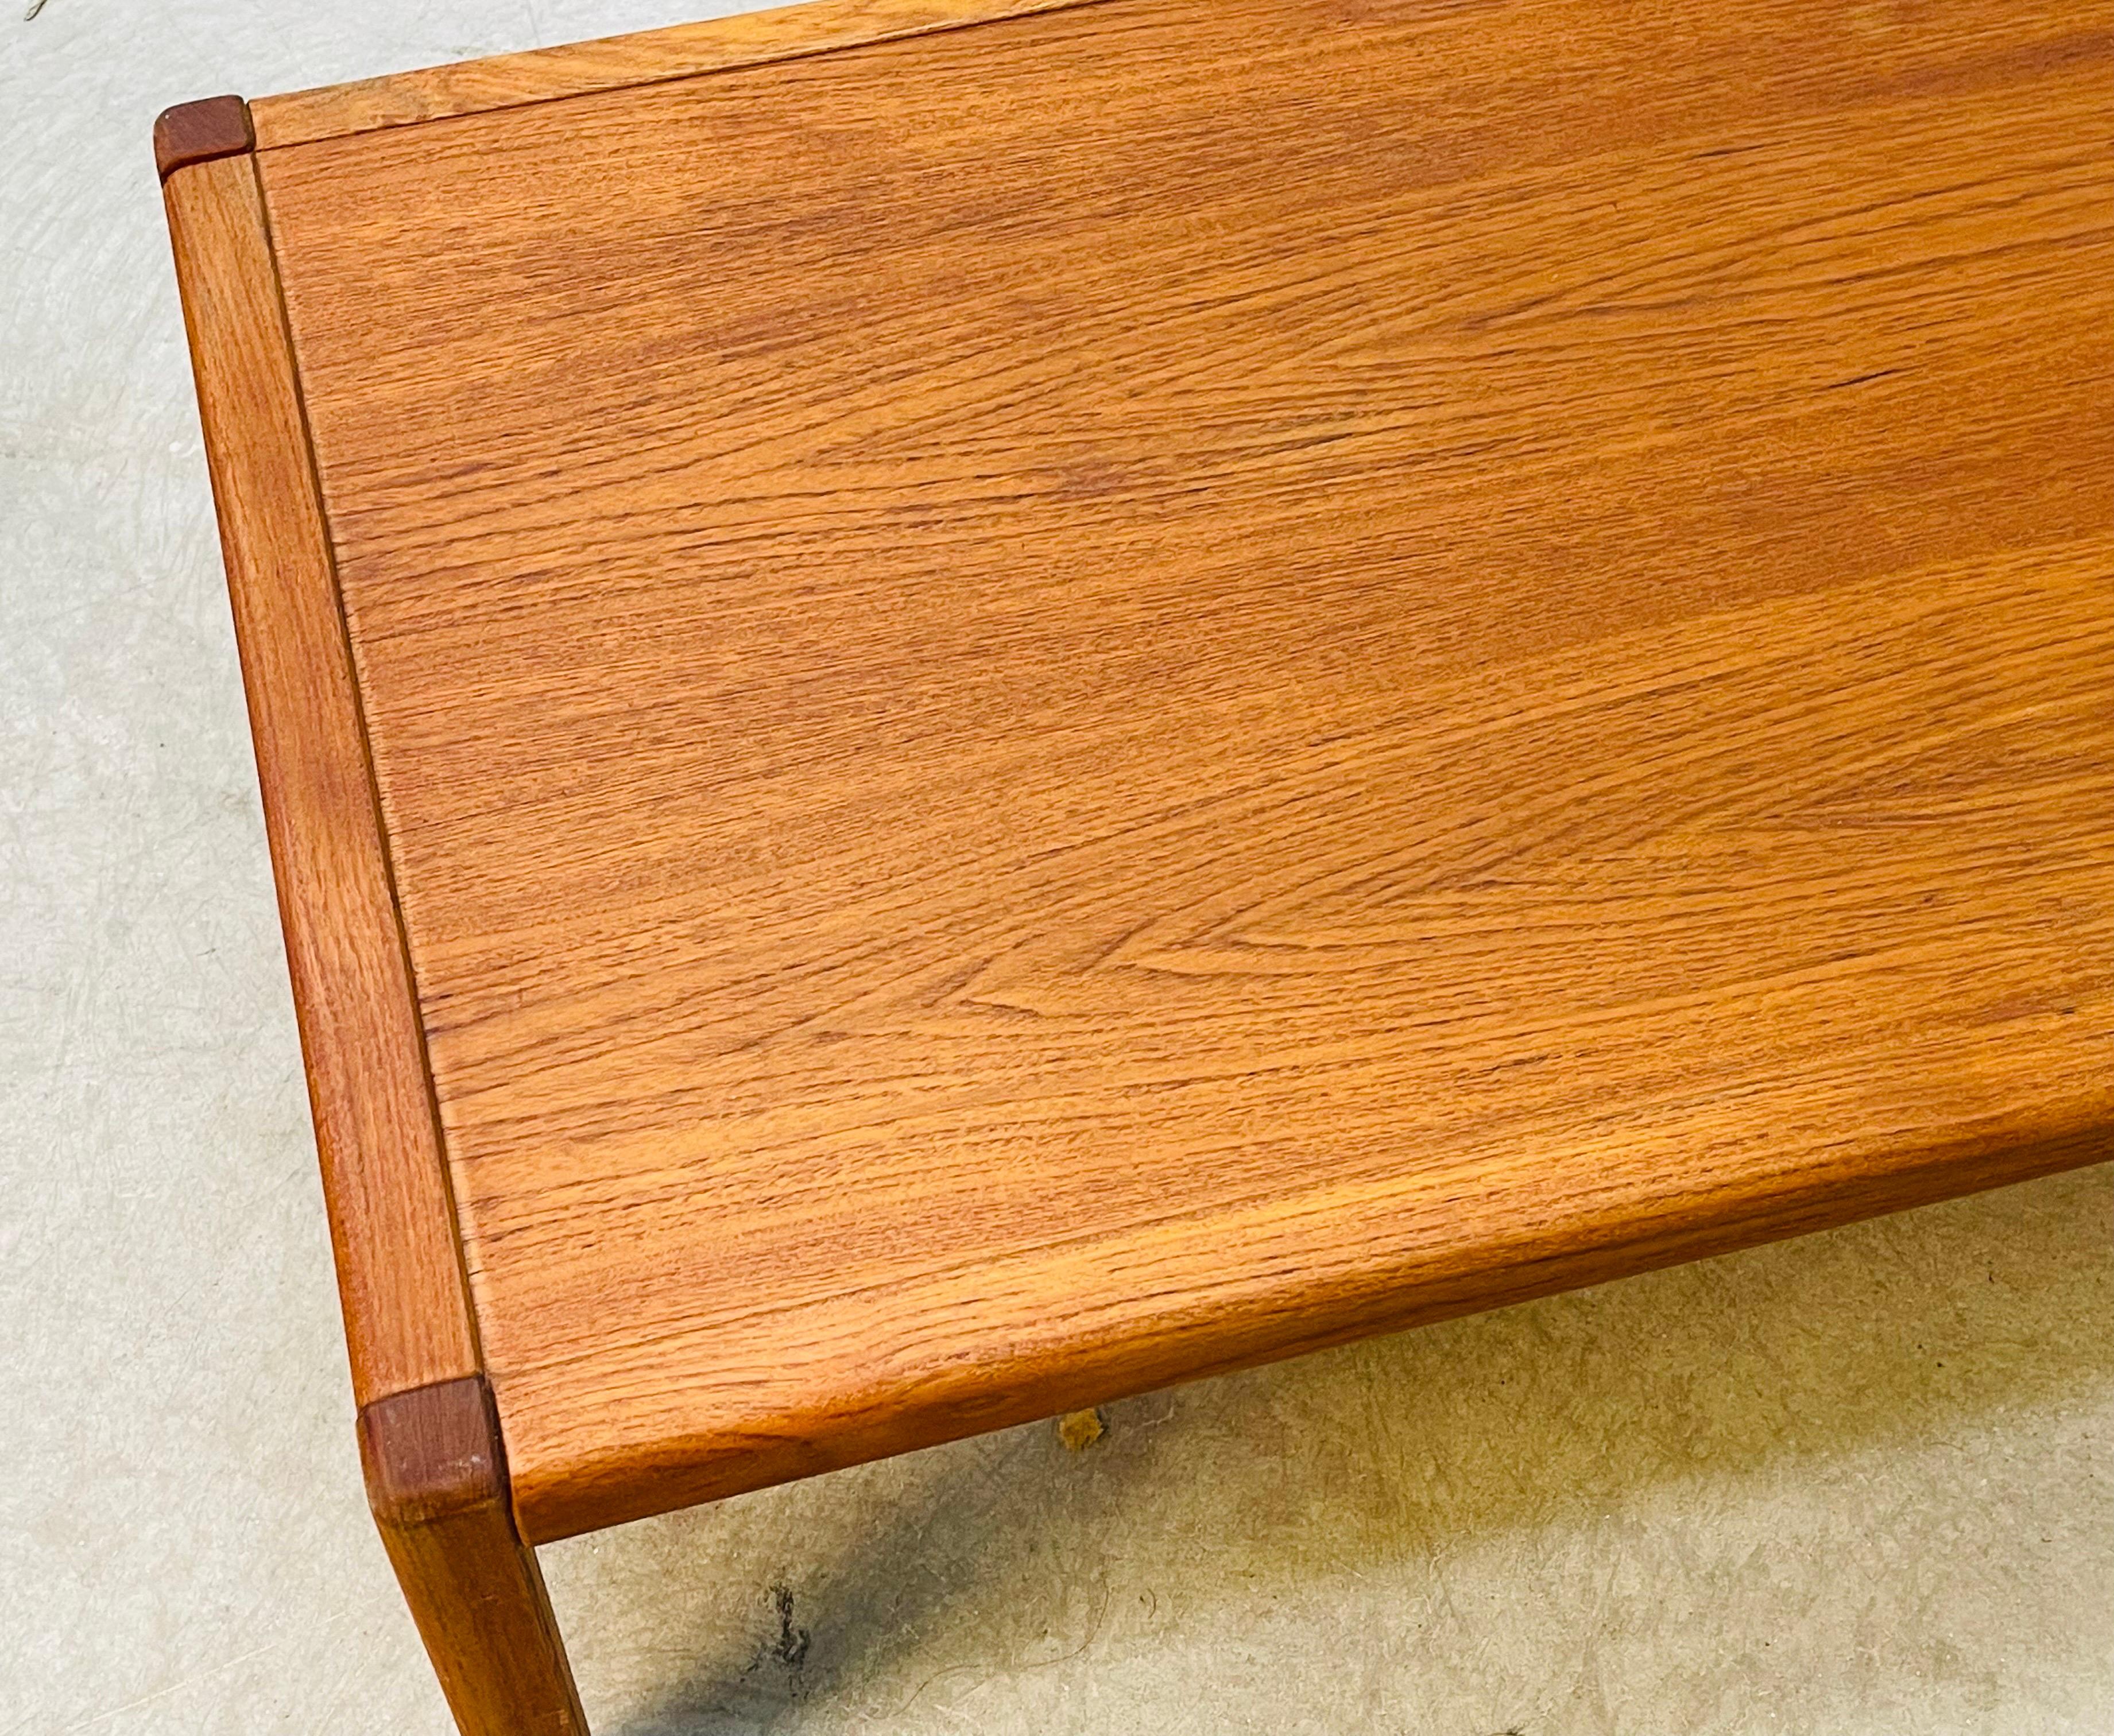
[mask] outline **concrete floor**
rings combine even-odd
[[[2114,1731],[2114,1172],[2106,1169],[1111,1408],[1106,1440],[1073,1455],[1046,1425],[826,1479],[545,1552],[590,1707],[610,1736],[714,1732],[1348,1732],[1583,1736],[1730,1731],[2089,1733]],[[447,1722],[363,1511],[327,1251],[204,466],[147,139],[167,102],[231,89],[254,94],[671,21],[682,1],[49,2],[36,21],[0,16],[0,1733],[442,1733]]]

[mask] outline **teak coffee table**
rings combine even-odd
[[[164,117],[158,132],[332,1215],[368,1487],[396,1567],[465,1733],[583,1730],[533,1545],[1175,1382],[2114,1155],[2114,5],[1844,6],[1837,0],[834,0],[817,5]]]

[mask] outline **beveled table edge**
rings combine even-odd
[[[303,395],[255,154],[237,143],[240,103],[223,98],[176,111],[158,128],[158,159],[190,347],[330,1222],[356,1403],[364,1408],[396,1395],[481,1373],[482,1359],[426,1046]]]
[[[1102,0],[811,0],[798,4],[582,43],[482,58],[254,100],[249,105],[258,149],[272,149],[830,52],[1099,2]]]

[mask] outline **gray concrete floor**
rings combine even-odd
[[[2103,1733],[2114,1729],[2114,1172],[2103,1169],[1111,1408],[1106,1440],[1079,1455],[1033,1428],[547,1551],[589,1706],[612,1736],[716,1732],[1375,1732],[1434,1736],[1626,1736],[1695,1731]],[[147,136],[164,103],[230,89],[253,94],[672,21],[681,3],[50,1],[34,22],[0,15],[0,1733],[443,1733],[446,1720],[364,1514],[321,1208],[204,467]]]

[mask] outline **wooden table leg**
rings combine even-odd
[[[515,1521],[496,1409],[484,1378],[474,1376],[403,1393],[368,1405],[359,1415],[359,1441],[371,1505],[398,1578],[463,1736],[588,1736],[588,1729],[533,1549],[522,1541]]]

